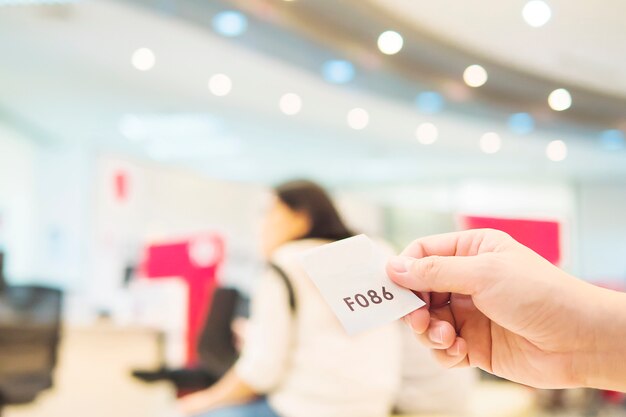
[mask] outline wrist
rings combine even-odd
[[[626,294],[592,286],[587,296],[589,301],[586,308],[582,310],[589,320],[587,327],[588,334],[580,334],[581,338],[588,338],[590,342],[581,354],[580,362],[581,366],[578,370],[578,381],[580,386],[621,391],[626,391]]]

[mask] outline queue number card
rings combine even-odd
[[[385,267],[388,257],[380,246],[365,235],[362,234],[314,248],[303,254],[302,265],[306,272],[313,281],[347,332],[352,335],[397,320],[426,304],[411,291],[395,284],[386,274]]]

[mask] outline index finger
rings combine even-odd
[[[448,233],[430,236],[418,239],[414,241],[410,244],[401,252],[401,256],[404,256],[418,259],[430,256],[466,256],[477,255],[483,249],[482,245],[487,235],[501,233],[490,229],[476,229],[464,231]]]

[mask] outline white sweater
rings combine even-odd
[[[297,305],[295,317],[290,311],[286,286],[274,272],[269,272],[262,278],[252,303],[251,322],[243,352],[236,366],[237,374],[258,392],[267,394],[270,404],[281,417],[388,417],[400,383],[401,342],[398,326],[392,324],[351,337],[347,335],[313,283],[299,265],[299,255],[306,250],[327,242],[319,240],[303,240],[285,245],[274,254],[273,261],[286,272],[294,289]]]
[[[419,342],[408,326],[402,324],[401,329],[403,341],[402,378],[402,385],[396,401],[396,409],[401,414],[428,414],[462,416],[468,415],[470,398],[478,381],[478,371],[472,368],[446,369],[437,363],[430,351]]]

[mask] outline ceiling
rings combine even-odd
[[[566,83],[615,97],[626,98],[626,26],[623,18],[626,14],[626,2],[618,0],[602,0],[591,2],[564,0],[548,0],[552,13],[552,18],[544,27],[532,28],[523,21],[521,12],[526,1],[471,0],[460,2],[453,0],[369,0],[370,2],[443,42],[456,46],[484,59],[552,80],[556,83]]]
[[[210,31],[210,24],[187,19],[181,12],[154,8],[156,3],[102,1],[62,6],[0,7],[0,121],[12,124],[45,146],[80,146],[97,153],[106,152],[126,154],[190,168],[210,176],[236,180],[269,182],[294,176],[309,176],[331,183],[409,182],[414,180],[484,176],[528,178],[626,177],[626,155],[601,151],[587,131],[579,129],[545,128],[523,138],[507,132],[505,121],[509,110],[491,110],[482,101],[472,106],[463,102],[438,115],[423,115],[414,108],[406,83],[417,91],[428,86],[428,75],[412,82],[403,71],[407,68],[373,52],[363,52],[365,37],[351,40],[352,29],[359,30],[358,22],[347,22],[338,44],[331,47],[313,31],[292,29],[296,11],[270,12],[277,7],[295,7],[297,3],[251,2],[247,4],[271,4],[264,14],[252,13],[249,31],[239,39],[225,39]],[[130,140],[120,133],[120,122],[126,116],[163,117],[168,124],[192,114],[211,120],[205,141],[174,133],[144,140]],[[358,75],[353,84],[338,86],[323,82],[318,68],[326,58],[356,56]],[[156,54],[156,64],[153,70],[141,73],[130,66],[130,56],[138,47],[150,47]],[[210,75],[224,72],[233,79],[233,92],[225,97],[212,97],[206,86]],[[441,138],[428,148],[415,142],[415,127],[424,120],[438,124]],[[498,131],[504,140],[502,150],[497,155],[484,155],[477,146],[478,140],[485,131]],[[278,111],[278,99],[286,92],[295,92],[303,98],[303,111],[291,118]],[[570,157],[559,164],[545,159],[545,144],[554,139],[567,139]],[[371,122],[362,132],[347,128],[346,113],[353,107],[367,108]],[[205,2],[214,9],[233,7],[233,3]],[[332,2],[308,2],[308,7],[331,7]],[[197,2],[179,2],[192,8]]]
[[[271,23],[285,26],[347,56],[367,67],[382,67],[405,81],[404,91],[414,93],[413,84],[425,84],[446,94],[457,111],[473,114],[493,115],[502,109],[506,112],[525,111],[533,113],[539,120],[548,122],[546,127],[572,125],[581,130],[591,125],[597,128],[624,128],[626,124],[626,95],[620,93],[620,86],[625,86],[623,29],[615,16],[621,16],[625,6],[616,0],[601,2],[585,8],[566,1],[549,3],[555,8],[553,19],[544,27],[532,28],[523,22],[520,13],[526,1],[499,2],[490,0],[455,1],[397,0],[346,0],[339,2],[328,0],[290,2],[287,8],[283,0],[231,0],[232,4],[258,16],[264,16],[270,10],[280,16]],[[379,34],[389,28],[399,31],[405,39],[405,46],[400,54],[380,60],[373,47]],[[476,63],[485,66],[489,72],[489,82],[479,89],[468,89],[460,80],[466,66]],[[556,113],[548,108],[546,99],[551,90],[567,87],[575,98],[569,111]]]

